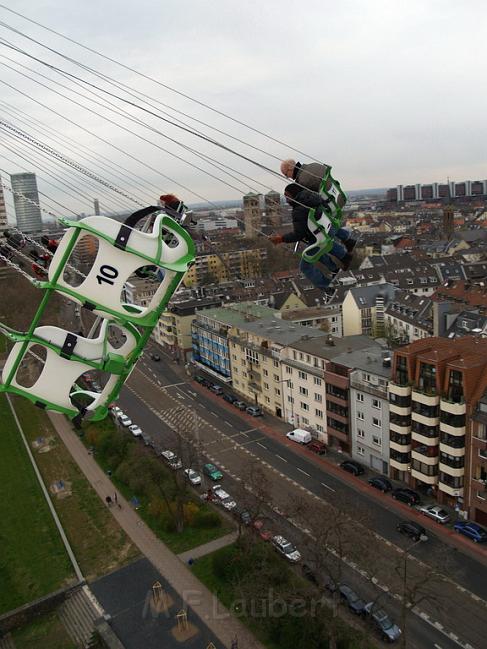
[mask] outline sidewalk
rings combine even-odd
[[[182,562],[187,563],[191,559],[196,559],[207,555],[235,542],[238,537],[238,532],[233,532],[229,534],[187,551],[177,555]]]
[[[119,524],[144,555],[150,560],[153,565],[168,581],[174,589],[190,606],[226,648],[230,648],[236,636],[242,649],[264,649],[245,626],[234,617],[217,601],[215,597],[190,571],[155,535],[140,518],[121,494],[118,494],[118,501],[122,508],[111,508],[111,512]],[[47,413],[60,437],[76,462],[104,503],[106,495],[113,495],[114,486],[81,442],[64,416],[53,413]],[[195,550],[200,550],[213,544],[209,543]],[[208,550],[217,549],[216,545]]]

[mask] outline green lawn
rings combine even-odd
[[[135,495],[141,503],[137,513],[159,538],[164,543],[176,554],[182,553],[225,535],[235,530],[235,525],[222,516],[220,526],[211,528],[200,528],[192,526],[188,526],[180,533],[168,531],[162,518],[151,514],[148,507],[149,499],[140,492],[130,488],[131,487],[118,479],[114,473],[111,478],[116,488],[129,502]],[[116,430],[112,418],[108,417],[102,421],[88,424],[83,439],[86,445],[90,446],[89,438],[91,439],[90,430],[96,434],[110,433]],[[96,452],[94,457],[105,472],[115,467],[106,456],[110,457],[110,451],[106,449],[105,454]],[[216,511],[208,505],[200,501],[190,489],[188,500],[196,501],[201,512]],[[161,469],[170,477],[171,471],[161,462]],[[140,442],[131,440],[131,444],[140,445]]]
[[[0,613],[4,612],[44,595],[61,587],[73,578],[74,574],[60,537],[42,493],[5,396],[0,394],[0,596]]]
[[[115,520],[89,483],[58,436],[46,414],[25,399],[17,398],[14,403],[19,420],[30,443],[40,436],[55,438],[52,450],[47,453],[33,453],[46,485],[61,480],[71,483],[72,496],[62,499],[53,498],[54,505],[83,574],[88,581],[101,576],[135,559],[139,554],[138,550]]]
[[[73,642],[58,617],[56,613],[51,613],[36,620],[20,629],[15,631],[12,635],[17,649],[77,649],[77,645]]]

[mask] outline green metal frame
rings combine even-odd
[[[124,251],[134,254],[148,263],[176,272],[159,304],[141,319],[132,318],[128,312],[126,318],[99,303],[95,305],[96,309],[112,316],[108,319],[129,329],[136,339],[137,344],[127,357],[112,353],[104,354],[99,362],[85,359],[75,354],[71,355],[70,360],[81,362],[95,369],[102,370],[119,377],[110,393],[105,399],[103,404],[91,411],[91,420],[100,420],[106,416],[109,404],[118,398],[121,388],[144,349],[156,324],[164,311],[188,268],[195,261],[195,245],[187,231],[166,214],[160,222],[158,256],[162,248],[162,231],[165,225],[182,236],[189,251],[175,263],[161,264],[159,257],[152,258],[127,246]],[[73,222],[66,219],[60,219],[63,224],[74,229],[65,251],[50,281],[46,282],[33,281],[34,285],[44,290],[44,295],[27,332],[21,333],[4,326],[0,332],[12,341],[21,345],[5,383],[0,383],[0,392],[7,392],[23,396],[37,405],[62,413],[72,418],[78,415],[80,411],[76,408],[70,409],[37,397],[11,384],[30,344],[38,344],[46,347],[61,355],[61,349],[35,335],[35,330],[39,325],[50,298],[55,290],[77,299],[82,303],[85,298],[80,294],[59,285],[58,281],[78,240],[81,232],[86,231],[103,239],[113,245],[115,240],[99,232],[95,229],[81,222]],[[81,389],[73,391],[71,395],[88,393]],[[104,340],[104,351],[108,341]]]
[[[343,207],[346,203],[347,198],[341,187],[339,182],[332,177],[331,172],[331,167],[327,167],[325,174],[320,183],[319,193],[328,204],[322,207],[322,213],[332,222],[332,227],[336,230],[340,228],[343,220]],[[316,242],[308,246],[303,250],[302,259],[309,263],[315,263],[325,254],[331,250],[333,246],[334,238],[330,235],[326,231],[316,218],[316,208],[310,208],[308,215],[308,223],[311,224],[310,230],[314,232],[319,231],[315,236]]]

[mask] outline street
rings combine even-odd
[[[225,475],[225,488],[231,493],[237,489],[242,472],[251,459],[264,467],[271,486],[269,504],[283,514],[271,513],[276,529],[295,543],[298,548],[306,546],[306,529],[285,512],[291,512],[296,495],[311,502],[318,512],[329,503],[345,498],[367,514],[367,526],[374,531],[380,564],[371,568],[371,575],[367,565],[344,566],[346,581],[365,598],[376,599],[382,590],[381,604],[399,624],[401,610],[401,587],[393,568],[411,542],[397,533],[396,526],[399,520],[409,517],[407,507],[395,504],[387,497],[373,493],[369,487],[352,479],[313,457],[308,458],[289,441],[280,442],[279,431],[269,435],[269,419],[273,428],[287,429],[284,424],[272,418],[253,418],[241,413],[185,377],[164,355],[159,363],[151,361],[147,352],[130,378],[121,396],[121,407],[163,448],[174,448],[176,431],[192,430],[196,423],[204,456],[221,467]],[[408,619],[408,646],[423,647],[481,647],[487,626],[485,565],[473,555],[462,553],[429,531],[435,527],[427,524],[429,542],[417,544],[411,549],[408,569],[413,577],[436,563],[445,566],[448,578],[438,584],[439,597],[436,603],[423,601]],[[397,514],[398,508],[404,509],[404,515]]]

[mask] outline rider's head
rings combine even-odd
[[[295,201],[294,200],[299,192],[301,191],[301,187],[295,183],[291,183],[286,186],[284,190],[284,194],[287,202],[291,204]]]
[[[292,159],[287,159],[283,161],[282,161],[280,166],[280,170],[282,174],[288,178],[292,178],[293,177],[294,169],[296,165],[296,161]]]

